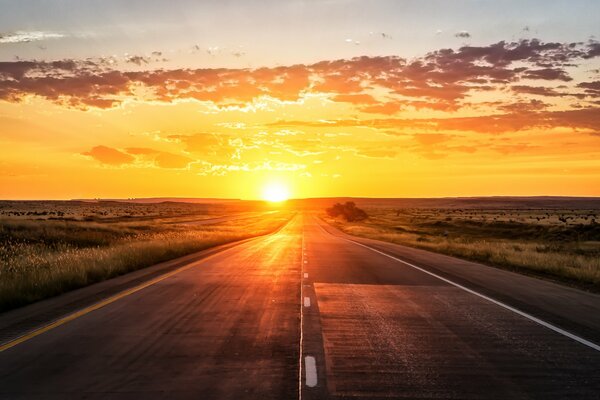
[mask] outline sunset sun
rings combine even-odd
[[[265,185],[263,191],[263,195],[262,196],[264,200],[272,202],[279,202],[287,200],[289,197],[289,192],[288,188],[284,184],[277,182],[272,182]]]

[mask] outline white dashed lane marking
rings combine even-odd
[[[306,385],[309,387],[315,387],[317,384],[317,377],[316,362],[314,357],[310,356],[306,356],[305,358],[306,378]]]

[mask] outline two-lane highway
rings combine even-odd
[[[375,250],[328,233],[315,217],[299,215],[277,234],[250,241],[191,264],[181,271],[0,352],[0,398],[85,399],[173,398],[178,399],[317,399],[321,398],[416,399],[448,398],[525,399],[597,399],[600,392],[600,352],[513,311]],[[580,293],[593,306],[597,296]]]

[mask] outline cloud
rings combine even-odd
[[[150,60],[148,57],[141,56],[135,55],[130,55],[126,57],[126,62],[135,64],[139,66],[143,64],[148,64]]]
[[[157,167],[161,168],[182,169],[187,168],[192,161],[196,161],[191,158],[186,156],[161,151],[149,148],[129,148],[125,149],[127,153],[132,155],[141,156],[145,159],[152,162]]]
[[[582,82],[577,85],[577,87],[585,89],[585,93],[590,96],[598,98],[599,96],[600,98],[600,81],[593,81],[591,82]]]
[[[413,140],[417,145],[408,148],[419,154],[423,157],[432,160],[442,159],[448,156],[452,153],[460,152],[461,153],[473,153],[477,151],[477,147],[470,145],[452,145],[448,143],[457,137],[457,135],[444,133],[421,133],[413,136]]]
[[[562,111],[523,112],[519,113],[480,116],[474,117],[455,118],[431,120],[437,129],[443,130],[464,131],[469,131],[485,133],[502,133],[519,131],[529,129],[539,129],[560,127],[578,129],[588,129],[600,132],[600,114],[596,108],[585,108],[585,109]]]
[[[67,36],[63,33],[47,31],[14,31],[16,32],[5,34],[0,34],[0,44],[10,44],[25,43],[37,41],[41,41],[53,39],[59,39]]]
[[[186,156],[143,147],[132,147],[121,150],[101,145],[92,148],[90,151],[81,154],[87,156],[105,165],[118,166],[123,166],[128,165],[132,166],[149,165],[159,168],[174,169],[185,169],[195,160]]]
[[[372,95],[366,94],[340,94],[333,97],[332,100],[336,102],[346,102],[354,104],[374,104],[378,102]]]
[[[361,111],[367,113],[372,113],[390,115],[396,114],[398,112],[402,109],[405,102],[385,102],[360,108]]]
[[[277,138],[274,142],[268,143],[273,149],[280,149],[299,157],[313,156],[323,154],[325,150],[321,139],[317,138],[313,139],[297,139],[293,137],[284,137],[286,136]],[[261,147],[265,147],[265,144],[261,144]]]
[[[564,69],[558,68],[545,68],[543,69],[530,70],[523,73],[523,78],[531,79],[552,80],[571,81],[572,79],[567,73]]]
[[[335,128],[344,127],[366,127],[381,130],[385,132],[389,131],[398,132],[404,129],[419,129],[431,131],[467,131],[479,133],[499,134],[509,132],[513,132],[530,129],[567,128],[579,130],[588,130],[593,132],[600,133],[600,114],[598,106],[585,108],[562,111],[544,111],[536,112],[530,111],[485,115],[469,117],[427,118],[416,119],[412,118],[362,119],[344,119],[324,121],[290,121],[281,120],[267,125],[271,127],[296,127],[300,126],[307,127]]]
[[[599,41],[591,40],[588,44],[588,49],[583,58],[588,59],[589,59],[600,56],[600,43]]]
[[[471,34],[467,31],[463,31],[465,30],[458,32],[454,35],[454,36],[458,38],[470,38],[471,36]]]
[[[532,99],[528,101],[520,101],[509,103],[501,103],[496,105],[497,109],[504,112],[513,113],[532,112],[536,112],[544,110],[548,108],[548,104],[540,100],[536,99]]]
[[[131,163],[136,159],[131,155],[110,147],[100,145],[94,147],[89,151],[82,154],[90,157],[103,164],[118,166]]]
[[[425,146],[429,146],[441,143],[449,140],[453,137],[451,135],[443,134],[419,134],[414,136],[415,141],[416,141],[420,144]]]
[[[515,153],[523,153],[524,151],[541,148],[540,146],[532,145],[528,143],[516,143],[514,144],[503,144],[492,146],[491,145],[491,149],[503,155],[507,155]]]
[[[197,133],[198,134],[184,135],[168,135],[167,138],[171,140],[175,140],[184,144],[186,151],[193,153],[204,154],[210,154],[215,152],[220,149],[224,145],[228,143],[230,136],[225,134]]]
[[[543,42],[538,39],[523,39],[515,42],[508,42],[502,41],[486,46],[463,46],[457,50],[447,49],[438,50],[429,54],[425,59],[436,61],[440,64],[456,63],[469,66],[476,66],[484,62],[491,66],[498,68],[506,67],[515,62],[525,62],[542,67],[548,67],[549,65],[560,66],[588,55],[588,50],[580,43],[569,43]],[[504,72],[511,72],[516,74],[527,71],[527,66],[523,69],[509,70]],[[474,65],[473,62],[479,62]]]
[[[291,172],[300,171],[306,169],[306,165],[295,163],[277,162],[268,160],[266,161],[248,163],[238,163],[224,164],[216,163],[214,164],[205,162],[201,164],[201,168],[199,172],[200,175],[208,175],[221,176],[231,172],[242,172],[265,171],[286,171]]]
[[[596,54],[597,42],[567,43],[543,42],[537,39],[524,39],[513,42],[499,42],[484,46],[463,46],[457,49],[441,49],[410,60],[397,56],[361,57],[269,68],[249,69],[216,68],[212,69],[160,69],[136,71],[121,71],[113,68],[109,60],[77,60],[0,62],[0,100],[16,102],[28,96],[38,96],[68,107],[85,108],[91,107],[104,108],[114,107],[128,98],[140,99],[139,91],[144,91],[143,99],[165,102],[186,99],[212,103],[218,107],[243,106],[265,96],[282,101],[297,101],[310,94],[327,94],[332,101],[350,103],[360,112],[392,115],[410,108],[418,110],[427,109],[450,113],[472,105],[472,98],[481,93],[507,90],[518,91],[523,95],[544,95],[549,97],[594,95],[593,91],[575,82],[567,89],[558,91],[558,86],[574,80],[567,71],[572,67]],[[541,89],[525,89],[527,80],[543,80],[548,88],[543,94]],[[127,61],[142,66],[149,62],[148,57],[130,56]]]
[[[220,52],[222,50],[218,47],[220,46],[211,46],[207,48],[206,51],[209,55],[213,56]],[[195,47],[194,45],[195,50],[200,50],[200,47],[196,45]]]
[[[511,86],[511,90],[516,93],[523,94],[529,94],[539,96],[544,96],[553,97],[565,95],[557,91],[554,88],[538,86],[518,85]]]

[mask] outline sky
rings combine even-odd
[[[600,196],[600,1],[313,1],[0,1],[0,199],[37,199],[175,197],[261,198],[265,188],[284,186],[292,197],[356,196],[377,197],[420,197],[522,195]]]

